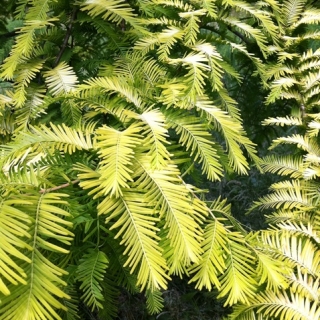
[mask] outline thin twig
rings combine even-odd
[[[53,191],[59,190],[60,189],[65,188],[69,186],[80,182],[80,180],[73,180],[73,181],[54,187],[46,189],[41,189],[39,192],[43,194],[46,193]]]
[[[188,168],[181,176],[182,179],[185,175],[186,175],[193,169],[194,165],[194,163],[192,163]]]
[[[17,30],[13,30],[15,31],[8,32],[4,34],[0,34],[0,38],[6,38],[15,37],[17,34],[18,33]]]
[[[232,29],[230,26],[227,26],[227,29],[238,37],[245,43],[247,44],[245,45],[250,45],[251,43],[244,35],[237,31]]]
[[[77,12],[77,9],[74,9],[68,26],[67,27],[67,31],[61,48],[57,57],[54,63],[54,67],[57,66],[67,46],[69,39],[70,38],[73,24],[74,19],[75,20]]]
[[[242,40],[242,41],[246,43],[246,45],[250,45],[251,43],[246,37],[239,32],[235,30],[234,30],[229,26],[227,26],[227,29]],[[202,28],[211,31],[218,34],[218,35],[222,36],[221,32],[219,32],[216,28],[206,25],[204,25],[200,27]]]

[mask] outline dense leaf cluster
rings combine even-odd
[[[0,157],[0,319],[83,319],[85,309],[104,319],[115,318],[120,294],[124,287],[129,293],[144,292],[149,314],[159,314],[164,306],[163,293],[173,277],[187,278],[196,289],[216,290],[226,306],[234,307],[229,319],[245,320],[264,319],[316,319],[320,317],[319,294],[320,265],[319,234],[320,229],[318,185],[320,150],[318,144],[319,118],[319,50],[315,48],[319,38],[320,9],[311,1],[266,1],[211,0],[191,1],[169,0],[85,0],[81,1],[43,0],[20,0],[11,2],[1,14],[4,22],[0,24],[0,62],[0,134],[2,142]],[[252,165],[262,170],[290,177],[271,186],[272,194],[262,197],[253,207],[271,208],[276,211],[268,217],[271,229],[250,232],[232,216],[230,203],[221,198],[207,200],[199,176],[215,183],[234,174],[247,175]],[[285,110],[292,110],[291,116],[282,111],[265,120],[264,125],[290,126],[289,136],[276,139],[273,145],[294,144],[299,151],[284,157],[269,155],[262,159],[257,156],[257,148],[245,131],[241,115],[248,93],[239,89],[252,81],[258,82],[256,96],[263,98],[277,110],[279,98],[289,100]],[[255,140],[263,146],[267,141]]]

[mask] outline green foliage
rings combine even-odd
[[[81,298],[87,306],[88,305],[93,310],[96,308],[103,308],[101,301],[103,301],[102,288],[100,284],[103,280],[108,264],[108,260],[104,252],[96,250],[90,250],[88,253],[84,254],[79,263],[77,270],[77,275],[76,280],[81,283],[80,288],[84,293]]]
[[[292,145],[290,154],[284,156],[275,154],[264,158],[261,166],[265,172],[277,173],[286,179],[271,185],[270,193],[257,200],[251,209],[259,208],[273,210],[267,217],[271,228],[259,232],[263,244],[274,250],[273,259],[280,261],[287,267],[289,272],[286,276],[287,286],[278,287],[278,290],[267,288],[252,299],[247,306],[236,306],[230,319],[254,319],[257,312],[264,319],[317,319],[320,315],[319,296],[320,266],[319,235],[319,201],[318,164],[319,150],[317,122],[318,116],[318,105],[316,96],[319,89],[319,84],[317,80],[318,66],[316,68],[318,51],[300,46],[297,50],[297,43],[303,40],[303,35],[296,36],[297,29],[305,18],[304,6],[306,1],[286,1],[283,9],[285,25],[289,26],[285,48],[288,52],[287,56],[283,54],[278,55],[278,62],[271,66],[268,77],[272,80],[270,93],[267,99],[267,103],[272,103],[279,99],[288,99],[293,106],[292,116],[267,118],[263,125],[289,126],[288,136],[275,139],[269,149],[276,150],[286,145]],[[317,9],[307,8],[307,16],[309,10],[317,15],[309,23],[315,23],[319,17]],[[295,33],[295,39],[291,38]]]
[[[8,16],[1,28],[9,39],[1,48],[0,99],[1,136],[0,171],[1,204],[0,211],[0,319],[69,319],[84,318],[85,310],[104,319],[116,317],[118,299],[125,290],[131,293],[143,292],[149,314],[160,313],[165,301],[164,292],[174,276],[185,277],[199,289],[216,290],[227,306],[235,306],[231,319],[254,319],[253,309],[268,319],[280,311],[280,317],[299,319],[300,314],[291,310],[289,306],[297,300],[303,315],[317,316],[319,312],[315,291],[319,270],[317,189],[311,180],[319,175],[317,167],[319,150],[316,137],[320,128],[317,113],[307,122],[307,112],[317,105],[318,81],[318,51],[311,49],[300,56],[295,48],[303,41],[318,38],[318,31],[305,30],[299,35],[301,27],[318,23],[318,10],[310,6],[303,10],[307,1],[284,1],[282,6],[276,1],[167,1],[158,0],[138,1],[32,1],[22,0],[8,8]],[[202,176],[215,183],[227,175],[248,173],[251,164],[261,167],[255,145],[248,137],[244,129],[232,84],[241,85],[245,79],[239,60],[248,65],[265,87],[272,88],[266,102],[273,103],[279,98],[296,99],[301,112],[293,117],[277,115],[264,123],[271,124],[308,126],[306,134],[296,133],[290,137],[276,140],[275,145],[286,142],[297,145],[307,156],[303,158],[266,159],[261,168],[302,180],[273,185],[274,193],[262,199],[257,205],[281,208],[285,212],[295,212],[295,218],[279,224],[270,230],[250,234],[232,216],[226,200],[205,201],[201,187],[192,177]],[[301,222],[297,220],[297,210],[306,214]],[[312,219],[306,225],[308,211],[313,212]],[[15,22],[19,29],[10,31]],[[273,219],[283,219],[278,213]]]

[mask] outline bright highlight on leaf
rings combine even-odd
[[[53,69],[44,73],[48,87],[52,93],[54,95],[58,95],[62,93],[66,94],[73,90],[78,82],[77,77],[72,68],[65,63],[66,62],[62,62]]]
[[[122,193],[122,188],[129,188],[128,181],[132,181],[131,175],[133,171],[130,169],[134,155],[134,147],[140,144],[140,134],[139,136],[140,129],[139,125],[132,125],[132,126],[123,131],[119,131],[112,128],[105,127],[99,128],[96,132],[96,136],[97,142],[95,146],[98,151],[101,162],[100,170],[99,171],[101,175],[99,180],[103,189],[104,195],[114,195],[118,198]]]

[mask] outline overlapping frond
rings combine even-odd
[[[294,25],[295,28],[299,27],[301,25],[306,24],[310,25],[314,24],[318,24],[320,20],[319,16],[320,14],[320,10],[315,8],[310,8],[312,9],[307,8],[302,12],[301,17]]]
[[[197,36],[199,32],[200,26],[199,28],[199,23],[201,19],[200,17],[205,15],[206,11],[203,9],[192,11],[179,13],[179,15],[182,19],[187,20],[184,30],[185,32],[184,39],[185,45],[194,45],[197,40]]]
[[[309,274],[301,272],[300,268],[297,273],[297,275],[294,274],[291,276],[290,283],[291,292],[300,294],[301,296],[309,298],[312,301],[317,301],[319,298],[319,278],[314,279],[314,277]]]
[[[179,141],[194,158],[195,161],[202,165],[202,170],[210,180],[219,180],[222,175],[222,167],[217,153],[215,149],[215,144],[208,130],[208,127],[198,118],[189,116],[181,112],[177,112],[172,114],[166,113],[166,115],[170,126],[176,131],[180,138]]]
[[[90,111],[86,112],[83,117],[85,119],[96,119],[99,115],[103,114],[107,114],[112,116],[120,120],[124,124],[130,123],[132,120],[137,118],[137,115],[134,109],[134,106],[129,106],[128,103],[119,97],[111,98],[101,95],[95,95],[88,97],[77,97],[75,102],[79,103],[78,107],[82,108],[90,107]]]
[[[311,274],[312,275],[319,276],[319,269],[320,253],[313,241],[308,237],[304,237],[304,233],[302,233],[297,230],[295,235],[280,226],[280,232],[274,231],[265,231],[262,235],[266,243],[272,247],[278,250],[278,252],[275,256],[276,258],[281,260],[286,261],[287,265],[293,267],[298,267],[302,272]]]
[[[85,0],[81,5],[81,10],[89,12],[87,13],[94,17],[101,15],[103,19],[120,24],[122,20],[126,21],[134,27],[139,30],[143,30],[143,29],[137,18],[133,8],[132,8],[125,2],[121,0],[110,0],[106,1],[100,0]]]
[[[46,113],[45,94],[45,89],[41,86],[35,86],[29,85],[26,89],[25,96],[25,100],[24,104],[20,108],[16,110],[15,115],[15,122],[17,126],[16,132],[23,131],[27,129],[29,124],[33,124],[34,120],[40,117]]]
[[[299,81],[293,76],[288,76],[286,77],[282,77],[279,79],[274,81],[271,88],[271,91],[267,98],[267,104],[272,103],[276,101],[277,99],[285,97],[285,93],[284,92],[288,91],[295,85],[299,83]],[[290,98],[290,97],[291,96],[287,97]]]
[[[108,273],[106,276],[110,276],[117,285],[117,286],[126,288],[130,293],[136,293],[140,291],[137,285],[137,275],[130,272],[130,268],[128,266],[124,266],[127,258],[123,255],[124,249],[114,237],[108,239],[106,246],[105,244],[105,249],[110,259],[110,262],[108,268]]]
[[[21,5],[20,12],[25,12],[24,24],[18,31],[15,43],[12,48],[11,53],[5,60],[1,69],[1,77],[5,79],[13,79],[16,71],[20,64],[26,63],[28,59],[30,59],[34,53],[37,46],[35,39],[35,35],[53,24],[52,23],[57,19],[49,16],[50,7],[54,1],[50,0],[39,1],[30,3],[27,11],[26,8],[27,3]]]
[[[303,12],[305,8],[306,1],[304,0],[286,0],[288,1],[284,1],[283,7],[284,6],[282,11],[284,15],[283,20],[286,26],[289,27],[296,23],[300,17]]]
[[[186,56],[187,57],[175,59],[170,59],[170,64],[175,65],[181,65],[186,68],[187,72],[182,81],[185,83],[187,90],[187,94],[190,99],[190,103],[194,104],[195,100],[198,95],[202,96],[204,91],[205,81],[208,77],[207,72],[210,68],[207,63],[208,61],[205,55],[201,52],[197,53],[191,53]]]
[[[288,125],[292,126],[297,125],[302,125],[302,122],[300,118],[285,116],[287,117],[282,117],[270,118],[266,119],[261,123],[264,125],[277,125],[281,126]]]
[[[289,272],[289,268],[283,266],[283,262],[277,259],[270,256],[270,252],[268,252],[269,248],[268,247],[266,252],[256,251],[255,252],[258,260],[257,273],[260,277],[259,285],[266,283],[266,289],[274,292],[278,292],[280,288],[285,289],[290,286],[289,282],[286,276]]]
[[[154,0],[154,3],[166,6],[171,6],[184,11],[192,11],[194,8],[192,4],[186,3],[180,0]]]
[[[63,255],[69,251],[64,247],[69,245],[73,235],[68,229],[72,226],[71,222],[65,220],[64,217],[70,216],[68,212],[58,206],[66,203],[64,199],[65,194],[51,193],[37,194],[33,193],[28,195],[29,206],[25,206],[23,201],[16,199],[15,203],[20,207],[30,220],[30,228],[26,230],[20,226],[19,221],[23,216],[18,220],[15,229],[23,234],[23,230],[27,231],[29,234],[24,246],[28,251],[24,254],[29,258],[21,265],[26,275],[27,284],[21,286],[9,287],[12,291],[11,295],[4,298],[0,309],[0,316],[4,319],[55,319],[60,319],[55,309],[62,309],[66,310],[65,306],[59,301],[59,298],[69,298],[60,288],[66,284],[60,277],[67,273],[47,257],[44,252],[58,252]],[[7,217],[11,217],[9,212],[20,215],[18,210],[13,211],[9,209]],[[16,257],[24,259],[21,254]]]
[[[97,249],[92,249],[85,253],[82,257],[77,268],[77,274],[76,278],[80,283],[80,290],[84,293],[81,297],[84,303],[90,307],[93,310],[97,308],[103,308],[103,302],[104,300],[102,292],[102,287],[100,283],[103,281],[104,275],[106,271],[108,263],[108,259],[104,252]]]
[[[12,103],[12,97],[10,97],[6,95],[0,94],[0,103],[1,109],[2,111],[4,107]]]
[[[46,174],[48,167],[45,166],[35,165],[31,162],[27,165],[23,164],[21,165],[17,165],[13,167],[3,167],[3,172],[4,174],[0,176],[0,187],[2,190],[2,192],[9,192],[22,187],[30,186],[35,187],[39,187],[46,179]],[[33,158],[34,164],[42,157],[41,153],[38,158]]]
[[[56,67],[49,71],[44,72],[44,76],[48,87],[50,91],[51,91],[53,95],[66,94],[73,90],[78,81],[77,77],[72,68],[65,63],[66,62],[60,62]]]
[[[80,318],[79,316],[79,312],[78,303],[79,301],[76,288],[75,286],[69,283],[65,291],[69,297],[61,299],[67,309],[66,320],[76,320]],[[65,315],[65,311],[62,311],[61,314]]]
[[[317,233],[317,229],[316,228],[312,226],[311,222],[309,220],[307,223],[303,223],[303,221],[297,222],[299,221],[292,221],[288,220],[290,221],[285,221],[277,223],[277,226],[282,229],[281,230],[288,235],[301,236],[311,239],[316,242],[319,242],[319,237]]]
[[[269,208],[273,208],[277,209],[281,208],[288,209],[297,209],[297,208],[306,210],[310,210],[314,208],[314,204],[308,196],[306,190],[303,189],[298,181],[287,181],[287,184],[285,188],[278,189],[274,192],[263,197],[258,201],[256,201],[254,207],[258,206],[264,209]]]
[[[218,97],[215,103],[216,103],[221,106],[222,109],[228,112],[228,114],[236,120],[241,122],[240,111],[238,107],[237,102],[229,95],[227,90],[224,89],[226,88],[221,88],[218,92]]]
[[[257,43],[263,52],[267,52],[267,40],[261,29],[257,29],[246,23],[242,22],[234,17],[226,17],[222,19],[225,23],[237,29],[243,31],[241,32],[245,34],[245,36],[249,38],[253,38]]]
[[[143,145],[149,149],[148,154],[151,158],[151,163],[154,168],[159,169],[167,165],[168,160],[170,160],[170,154],[166,147],[168,144],[167,138],[168,136],[168,130],[165,123],[166,117],[158,110],[151,110],[141,114],[140,117],[144,124],[142,128],[144,137]]]
[[[155,289],[166,288],[168,276],[166,274],[166,263],[162,255],[162,251],[158,244],[159,238],[155,233],[159,230],[155,225],[158,219],[154,214],[153,210],[145,199],[145,195],[137,191],[123,191],[121,195],[117,198],[113,197],[107,197],[98,205],[99,214],[107,215],[106,223],[112,223],[111,229],[120,228],[115,237],[116,238],[122,237],[121,243],[126,247],[124,253],[128,257],[124,266],[129,266],[132,272],[137,271],[137,284],[142,289],[146,288],[154,291]]]
[[[251,302],[249,306],[239,306],[235,307],[235,311],[232,316],[229,317],[230,320],[240,320],[263,319],[271,319],[275,316],[279,316],[283,319],[301,320],[318,319],[320,315],[320,308],[318,307],[316,302],[312,302],[309,298],[302,297],[298,294],[288,294],[284,292],[277,295],[271,291],[259,294]],[[255,316],[258,311],[258,318]]]
[[[81,123],[82,117],[82,111],[78,104],[77,104],[75,100],[71,99],[65,100],[67,101],[62,102],[61,107],[62,116],[64,120],[64,123],[68,126],[74,127],[78,127]]]
[[[146,293],[146,298],[147,298],[146,302],[148,311],[151,315],[154,314],[159,314],[163,308],[164,304],[163,303],[164,301],[162,296],[162,292],[157,290],[158,291],[153,291],[147,290]]]
[[[112,320],[117,317],[118,311],[118,306],[117,302],[119,298],[120,292],[119,288],[114,280],[114,277],[110,276],[109,277],[109,273],[107,273],[104,278],[105,279],[101,282],[100,282],[103,288],[104,299],[103,306],[104,308],[99,310],[99,316],[103,317],[103,319],[108,320]],[[108,270],[106,271],[109,271],[109,267]]]
[[[183,39],[184,33],[182,29],[178,27],[174,26],[170,26],[159,33],[155,35],[149,35],[141,39],[135,43],[135,49],[140,50],[143,54],[147,54],[150,50],[154,50],[158,46],[157,52],[159,55],[160,60],[165,60],[167,59],[171,49],[179,40]]]
[[[224,254],[228,250],[227,246],[228,242],[228,237],[227,235],[228,231],[219,219],[213,219],[205,226],[205,231],[203,236],[204,240],[201,245],[204,253],[201,258],[198,264],[192,265],[189,270],[190,274],[194,274],[190,281],[191,282],[196,282],[196,288],[201,289],[204,287],[211,291],[213,286],[219,290],[221,290],[221,283],[218,277],[224,272],[226,268],[226,264]]]
[[[36,77],[36,75],[40,70],[42,66],[44,61],[39,59],[40,60],[34,60],[31,62],[20,64],[16,71],[16,83],[14,87],[14,94],[13,96],[14,104],[17,108],[21,108],[24,104],[27,98],[27,93],[26,88],[32,79]]]
[[[243,129],[241,123],[236,120],[230,116],[224,111],[215,106],[206,98],[202,98],[197,100],[196,106],[201,113],[205,115],[208,120],[213,122],[215,129],[223,133],[223,136],[226,142],[229,159],[229,163],[231,167],[239,173],[246,174],[248,169],[248,163],[242,151],[240,146],[242,145],[246,150],[251,157],[258,162],[258,158],[255,153],[254,144],[246,137]]]
[[[114,76],[120,76],[126,78],[128,82],[133,84],[136,89],[143,94],[152,97],[149,93],[154,93],[155,87],[158,83],[162,81],[162,77],[164,77],[167,71],[161,66],[157,60],[151,57],[151,58],[147,57],[145,61],[141,59],[142,55],[140,51],[134,51],[132,52],[128,52],[124,57],[118,58],[115,62],[113,66],[108,65],[103,68],[100,72],[100,76],[110,76],[110,72]]]
[[[219,297],[226,297],[225,305],[233,305],[239,302],[246,304],[256,295],[257,287],[257,282],[254,276],[255,272],[254,267],[254,258],[250,250],[244,245],[245,241],[243,235],[238,232],[230,232],[228,234],[227,251],[225,252],[226,258],[225,262],[226,268],[223,273],[220,280],[221,286]]]
[[[293,135],[286,137],[281,137],[277,139],[274,140],[271,147],[269,148],[273,148],[283,143],[284,144],[295,144],[299,148],[306,151],[310,150],[311,146],[310,143],[310,139],[308,139],[308,137],[303,136],[299,134],[293,134]]]
[[[142,109],[144,104],[136,90],[129,86],[125,78],[117,77],[101,77],[97,78],[94,78],[85,82],[87,83],[80,85],[78,90],[80,97],[87,98],[93,96],[93,97],[101,95],[102,93],[115,92],[117,93],[129,102],[134,104],[138,109]]]
[[[240,76],[226,61],[224,61],[220,53],[218,52],[216,47],[209,43],[205,42],[197,42],[194,46],[194,50],[195,50],[205,55],[207,59],[209,68],[209,77],[212,88],[218,92],[224,91],[223,78],[225,72],[233,76],[238,80]]]
[[[256,268],[258,283],[260,285],[266,285],[266,290],[270,290],[276,293],[281,289],[285,289],[289,286],[289,282],[288,277],[291,276],[291,268],[285,265],[284,260],[286,259],[281,259],[278,254],[278,248],[272,247],[263,243],[262,239],[260,237],[259,233],[250,233],[247,237],[247,241],[253,253],[256,258]]]
[[[202,251],[200,247],[200,242],[202,238],[200,228],[192,216],[197,214],[195,209],[192,205],[192,200],[189,195],[189,191],[181,182],[179,175],[179,171],[175,165],[171,164],[160,170],[154,170],[151,166],[148,157],[141,155],[141,157],[137,157],[134,162],[135,168],[136,186],[147,190],[146,197],[147,203],[153,204],[155,210],[159,211],[160,218],[165,221],[164,229],[166,233],[167,242],[165,246],[163,255],[167,259],[171,273],[184,273],[185,267],[199,260]],[[203,216],[208,212],[202,212]]]
[[[27,276],[24,269],[14,260],[18,259],[22,261],[30,263],[31,261],[28,256],[20,252],[19,248],[31,249],[30,245],[26,243],[24,238],[28,238],[31,236],[28,232],[31,220],[26,213],[14,207],[14,203],[18,203],[27,205],[32,203],[25,200],[13,197],[3,198],[2,197],[0,211],[1,209],[0,231],[0,257],[1,269],[0,292],[5,295],[9,295],[10,291],[8,287],[8,282],[17,285],[19,282],[25,285],[28,284],[26,280]]]
[[[317,235],[316,233],[310,234],[311,229],[307,230],[303,227],[299,229],[298,225],[285,223],[279,223],[278,228],[268,231],[262,231],[261,235],[263,242],[267,245],[266,249],[274,248],[270,257],[270,250],[268,259],[277,259],[280,269],[276,272],[282,273],[282,282],[278,282],[280,286],[261,292],[251,300],[249,306],[236,306],[233,313],[228,319],[256,319],[253,315],[262,314],[264,319],[272,319],[276,314],[286,319],[312,319],[319,316],[319,306],[317,302],[319,295],[318,287],[319,277],[319,260],[320,255],[315,242],[309,238]],[[273,275],[273,279],[278,278]],[[295,267],[296,272],[293,271]]]
[[[202,4],[201,7],[202,7],[207,11],[207,15],[208,15],[213,18],[216,18],[217,16],[217,6],[215,2],[215,0],[202,0]]]
[[[267,156],[262,159],[261,165],[262,169],[266,172],[276,173],[280,175],[292,177],[290,178],[301,178],[303,175],[302,171],[303,169],[303,159],[299,157],[294,158],[291,156],[285,156],[281,157],[277,156]]]
[[[93,148],[90,129],[86,132],[70,128],[64,125],[58,126],[51,124],[51,129],[44,126],[38,127],[32,127],[32,132],[21,132],[15,141],[3,147],[3,151],[1,155],[1,163],[8,165],[14,165],[21,161],[28,159],[31,159],[41,152],[48,153],[54,153],[55,149],[58,149],[67,153],[72,153],[78,150],[88,150]]]
[[[289,221],[291,222],[307,224],[309,219],[309,217],[308,213],[302,210],[296,209],[298,210],[282,210],[280,209],[275,212],[269,215],[266,215],[266,221],[271,224],[277,224],[283,222]]]
[[[99,172],[101,174],[100,179],[99,178],[103,195],[114,195],[117,197],[122,194],[122,188],[128,188],[128,182],[133,180],[131,176],[133,172],[131,165],[134,154],[134,147],[140,144],[141,137],[139,133],[141,129],[139,124],[128,127],[125,131],[119,131],[115,129],[104,126],[96,130],[96,136],[97,142],[95,143],[95,147],[98,151],[99,157],[101,158]]]

